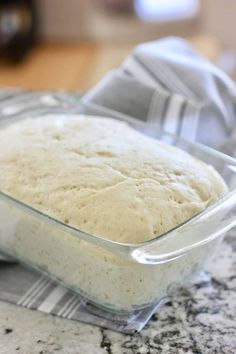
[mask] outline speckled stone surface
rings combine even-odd
[[[236,354],[236,231],[230,233],[207,268],[207,272],[198,277],[192,286],[182,289],[164,306],[158,312],[140,334],[132,335],[125,335],[96,327],[55,317],[38,312],[24,309],[15,306],[0,302],[0,354],[51,354],[55,353],[76,354],[157,354],[161,353],[174,354],[178,353],[213,354]]]

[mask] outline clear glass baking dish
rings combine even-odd
[[[91,104],[83,102],[75,95],[68,95],[61,93],[42,94],[38,93],[28,93],[13,98],[9,97],[0,104],[0,129],[16,120],[43,115],[47,118],[47,114],[84,113],[91,115],[107,116],[117,119],[126,121],[137,129],[149,135],[179,147],[196,157],[214,166],[228,184],[230,191],[215,203],[199,214],[168,232],[152,240],[137,244],[124,244],[111,241],[84,232],[42,213],[7,195],[0,193],[0,249],[3,255],[9,256],[43,273],[79,294],[89,301],[104,309],[120,313],[130,313],[157,303],[177,287],[184,284],[191,276],[204,266],[205,261],[212,255],[227,231],[236,224],[236,159],[204,146],[188,142],[131,117]]]

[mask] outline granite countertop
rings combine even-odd
[[[236,235],[235,231],[228,235],[217,253],[207,267],[207,272],[201,274],[195,282],[187,288],[182,289],[153,316],[151,320],[141,333],[133,335],[125,335],[93,326],[63,319],[0,302],[0,354],[51,354],[55,353],[72,354],[150,354],[163,353],[174,354],[183,353],[236,354]]]

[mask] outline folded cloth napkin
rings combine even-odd
[[[93,88],[85,94],[84,100],[89,101],[137,118],[163,129],[168,132],[176,134],[184,138],[218,148],[225,144],[231,134],[236,122],[236,85],[225,73],[209,62],[200,54],[185,40],[173,37],[143,44],[136,47],[133,52],[123,63],[119,68],[110,72]]]
[[[180,39],[171,38],[140,45],[134,51],[132,55],[125,60],[121,67],[111,72],[96,86],[83,96],[83,101],[92,102],[134,117],[154,126],[179,135],[185,138],[199,141],[205,144],[224,149],[229,153],[233,153],[236,137],[235,122],[236,86],[225,74],[208,62],[186,42]],[[138,312],[130,316],[115,316],[98,309],[70,291],[50,280],[17,264],[11,263],[11,259],[1,258],[0,263],[0,300],[11,302],[25,307],[42,311],[67,318],[90,323],[128,333],[141,330],[156,309],[160,304]],[[32,114],[32,110],[39,113],[51,108],[58,112],[65,111],[76,112],[76,103],[78,99],[78,95],[74,93],[53,93],[22,92],[3,89],[0,93],[0,118],[17,115]]]

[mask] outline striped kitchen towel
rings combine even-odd
[[[197,141],[218,148],[232,154],[235,149],[236,133],[235,125],[236,91],[235,85],[224,73],[208,62],[186,42],[180,39],[172,38],[140,45],[136,48],[131,56],[126,59],[120,68],[112,71],[97,85],[82,98],[86,102],[92,102],[131,116],[146,122],[156,129],[160,128],[188,139]],[[0,254],[0,300],[70,319],[81,321],[127,333],[141,330],[160,304],[135,313],[130,316],[116,316],[99,309],[74,293],[42,275],[13,262],[9,259],[1,258]],[[34,112],[40,114],[52,108],[56,112],[75,112],[79,101],[77,93],[24,92],[20,91],[2,90],[0,94],[0,118],[12,117]]]
[[[77,321],[88,323],[126,333],[132,333],[141,330],[156,310],[166,300],[164,299],[159,303],[144,310],[140,310],[130,315],[117,315],[98,308],[85,299],[46,277],[32,270],[26,268],[21,265],[14,263],[0,262],[0,300],[30,309]]]
[[[85,95],[83,99],[140,119],[152,125],[190,140],[196,141],[220,149],[227,141],[236,125],[236,85],[226,74],[205,59],[185,40],[177,38],[168,38],[139,45],[135,48],[133,52],[123,63],[121,67],[110,72],[93,88]]]

